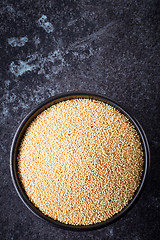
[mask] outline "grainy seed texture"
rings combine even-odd
[[[88,225],[107,220],[124,208],[132,198],[136,189],[140,183],[143,169],[143,152],[141,142],[135,129],[128,119],[115,108],[103,102],[91,99],[84,99],[80,98],[78,99],[64,101],[52,106],[38,115],[36,119],[28,127],[20,146],[18,158],[18,162],[19,176],[26,193],[33,204],[45,214],[56,220],[67,224],[78,225]]]

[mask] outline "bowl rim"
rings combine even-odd
[[[84,91],[74,91],[55,95],[46,99],[39,104],[35,107],[24,117],[19,126],[14,136],[11,147],[10,154],[10,170],[12,181],[17,192],[20,198],[29,210],[37,216],[51,223],[56,227],[73,231],[89,231],[98,229],[109,225],[115,222],[128,212],[135,204],[139,198],[146,183],[146,180],[148,177],[150,166],[150,151],[148,141],[145,133],[139,122],[137,120],[132,114],[118,103],[110,98],[106,97],[105,95],[97,94],[92,92]],[[20,181],[18,177],[17,168],[17,153],[19,144],[22,137],[26,129],[36,116],[46,109],[50,106],[57,103],[65,100],[77,98],[82,98],[90,98],[103,101],[110,105],[115,107],[131,121],[138,133],[141,139],[143,145],[144,151],[144,159],[145,163],[142,180],[131,201],[118,213],[111,218],[103,222],[98,223],[90,225],[73,225],[62,223],[49,217],[45,215],[37,208],[33,204],[28,198],[21,185]]]

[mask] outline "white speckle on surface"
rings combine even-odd
[[[13,7],[9,5],[6,6],[7,11],[9,11],[11,13],[15,13],[15,11]]]
[[[84,45],[78,47],[80,48],[77,48],[75,52],[73,49],[72,53],[75,58],[82,61],[83,60],[87,59],[94,55],[94,50],[93,48],[88,46],[89,45],[84,44]]]
[[[73,52],[72,54],[76,57],[80,56],[79,55],[78,52]]]
[[[54,31],[54,29],[53,25],[49,22],[47,20],[47,16],[46,15],[42,15],[41,18],[38,19],[38,24],[48,33],[50,33]]]
[[[139,236],[135,236],[134,239],[135,240],[140,240]]]
[[[35,45],[38,46],[40,44],[40,40],[38,36],[35,36],[33,39]]]
[[[48,77],[47,71],[48,72],[52,75],[54,74],[58,74],[63,68],[65,64],[64,57],[63,58],[63,54],[60,50],[56,50],[54,51],[49,53],[47,57],[39,58],[39,64],[40,68],[38,72],[38,74],[47,74]]]
[[[5,86],[8,87],[9,87],[10,83],[10,80],[6,80],[5,82]]]
[[[113,236],[113,228],[110,228],[109,231],[109,235],[112,236]]]
[[[158,197],[153,196],[152,199],[152,206],[157,209],[160,207],[160,199],[158,199]]]
[[[70,20],[67,25],[69,27],[73,25],[77,22],[77,19],[73,20]]]
[[[22,101],[20,105],[22,107],[20,108],[27,109],[28,108],[28,104]]]
[[[6,94],[6,99],[8,103],[12,103],[16,101],[16,95],[14,93],[10,94],[9,93],[8,91]]]
[[[18,77],[19,76],[20,76],[26,72],[31,71],[35,69],[36,69],[36,65],[29,65],[27,62],[20,60],[19,59],[17,64],[14,63],[16,62],[12,62],[10,65],[10,70],[14,75]]]
[[[24,46],[27,41],[28,43],[28,38],[29,37],[26,36],[17,38],[16,37],[8,38],[8,44],[12,46],[13,47],[20,47]]]
[[[8,108],[7,107],[3,107],[2,114],[5,118],[6,117],[8,116]]]

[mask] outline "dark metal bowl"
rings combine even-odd
[[[31,211],[40,218],[44,219],[58,227],[65,229],[77,231],[95,230],[96,229],[101,228],[110,224],[116,221],[124,215],[135,204],[140,195],[145,184],[149,169],[150,163],[150,152],[148,142],[145,134],[142,128],[136,119],[129,113],[121,107],[114,101],[104,96],[98,95],[93,93],[85,92],[72,92],[54,96],[49,98],[44,101],[30,112],[24,119],[21,123],[16,132],[13,141],[11,148],[10,157],[10,169],[13,182],[17,192],[19,196],[24,203],[29,209]],[[89,98],[102,101],[111,105],[117,108],[120,112],[126,116],[135,127],[140,136],[144,152],[144,169],[142,177],[141,182],[132,199],[124,209],[118,213],[111,218],[103,222],[91,225],[84,226],[82,225],[76,226],[62,223],[49,217],[45,215],[37,208],[36,208],[28,198],[21,184],[18,176],[17,165],[17,156],[20,143],[23,136],[27,128],[36,116],[46,109],[52,105],[62,101],[76,98]]]

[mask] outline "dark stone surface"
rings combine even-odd
[[[1,38],[0,43],[1,68],[0,79],[1,112],[0,119],[1,123],[0,162],[0,182],[1,186],[0,201],[0,239],[4,240],[61,239],[100,240],[110,239],[119,240],[134,240],[159,239],[160,231],[160,126],[160,109],[159,105],[160,87],[160,12],[158,0],[135,1],[127,0],[107,1],[101,0],[60,1],[56,0],[38,1],[23,0],[19,1],[8,0],[0,1],[0,34]],[[116,223],[97,231],[77,233],[58,229],[33,215],[23,204],[14,189],[10,175],[9,164],[9,152],[13,136],[19,124],[26,114],[44,99],[55,94],[72,90],[87,90],[106,95],[117,101],[130,110],[137,118],[142,125],[147,135],[150,144],[152,160],[150,176],[146,187],[140,199],[136,205],[129,213]]]

